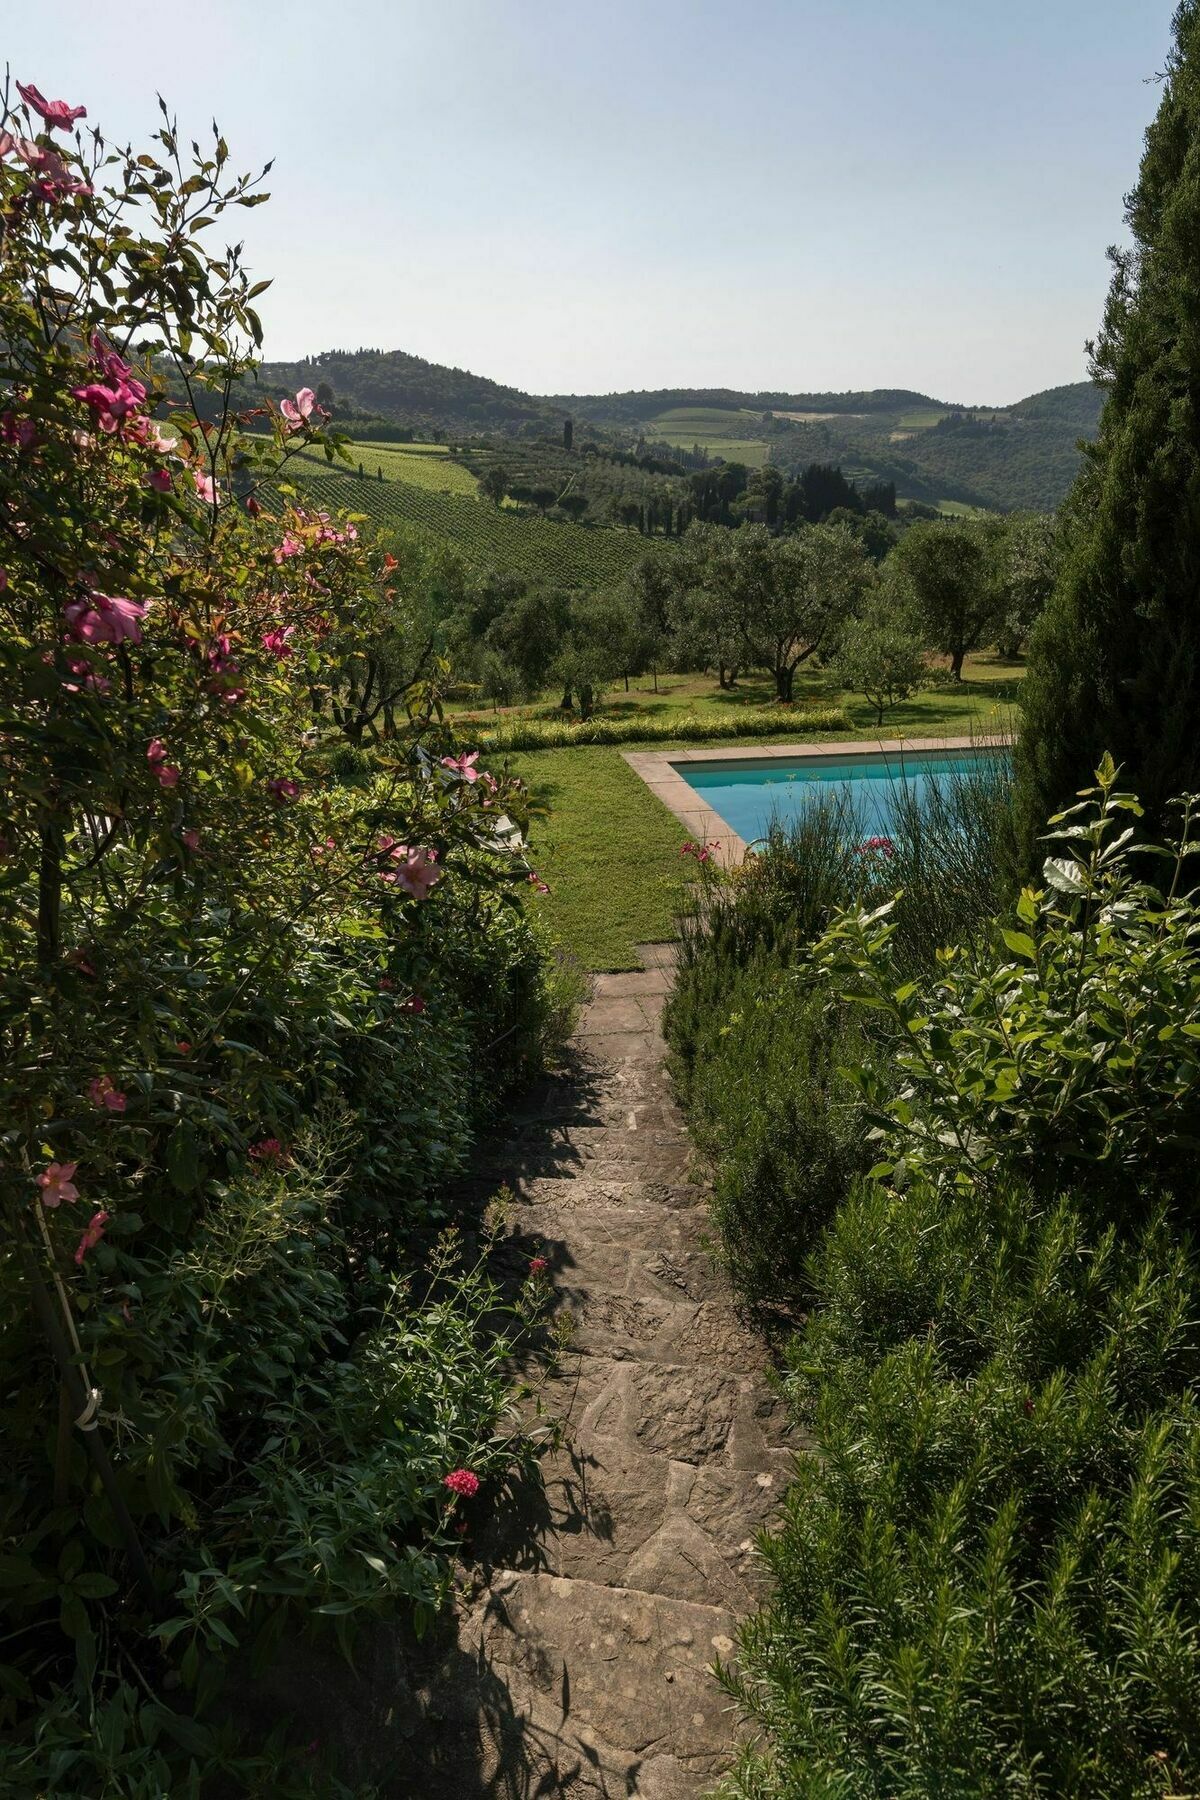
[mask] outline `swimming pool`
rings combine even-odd
[[[898,827],[897,808],[903,796],[922,803],[933,789],[986,763],[992,767],[1003,752],[992,746],[956,746],[942,749],[904,747],[798,755],[670,760],[671,772],[691,789],[701,807],[716,815],[714,831],[723,823],[749,845],[764,837],[775,821],[785,826],[798,817],[817,795],[845,802],[862,835],[894,836]]]

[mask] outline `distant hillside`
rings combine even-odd
[[[1065,497],[1079,465],[1078,439],[1094,436],[1105,395],[1089,382],[1055,388],[1000,408],[946,402],[911,390],[887,389],[842,393],[744,392],[726,389],[666,389],[595,395],[534,396],[460,369],[434,364],[401,351],[330,351],[293,363],[264,363],[258,380],[278,395],[304,385],[328,388],[342,422],[359,438],[393,435],[399,428],[438,437],[559,437],[565,418],[621,448],[701,448],[709,457],[757,465],[769,460],[792,472],[814,462],[836,462],[862,482],[894,481],[901,498],[954,501],[1006,511],[1019,507],[1051,509]]]

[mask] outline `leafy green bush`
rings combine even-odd
[[[27,83],[0,107],[0,501],[7,521],[0,581],[0,1412],[6,1478],[0,1497],[0,1788],[14,1795],[338,1792],[334,1778],[296,1765],[283,1741],[247,1746],[213,1724],[230,1662],[266,1656],[281,1632],[326,1627],[348,1645],[355,1619],[392,1604],[419,1627],[446,1595],[455,1513],[524,1454],[501,1414],[535,1291],[505,1309],[482,1268],[463,1268],[435,1232],[471,1138],[563,1029],[571,995],[520,903],[530,870],[494,827],[520,789],[435,746],[438,661],[389,579],[398,559],[362,544],[351,521],[290,507],[270,516],[254,491],[305,446],[338,451],[311,390],[266,408],[267,428],[251,437],[227,403],[262,334],[239,251],[206,250],[205,229],[264,198],[251,177],[232,177],[223,139],[185,151],[165,110],[152,152],[110,151],[100,134],[54,142],[55,108]]]
[[[980,930],[998,901],[1007,867],[1007,765],[984,757],[978,766],[919,798],[906,789],[898,796],[899,828],[883,854],[851,802],[836,793],[817,797],[793,825],[772,828],[762,853],[731,873],[704,863],[683,919],[675,982],[663,1016],[672,1074],[697,1142],[714,1160],[714,1211],[726,1260],[737,1281],[752,1299],[798,1305],[806,1299],[805,1261],[820,1229],[845,1197],[851,1178],[871,1164],[863,1094],[839,1072],[846,1065],[879,1066],[883,1083],[897,1027],[878,1009],[867,1022],[853,1017],[814,975],[807,953],[843,907],[855,898],[869,904],[902,882],[891,942],[897,962],[912,970],[931,966],[939,943],[953,943]]]
[[[1128,819],[1139,811],[1105,764],[1097,788],[1055,822],[1065,853],[1046,860],[1047,893],[1026,893],[990,949],[949,951],[925,982],[896,981],[891,907],[846,914],[813,951],[818,980],[888,1023],[890,1054],[857,1070],[874,1131],[874,1171],[854,1185],[809,1265],[815,1306],[789,1357],[788,1391],[817,1451],[801,1462],[777,1532],[761,1542],[775,1584],[771,1602],[746,1628],[728,1684],[762,1731],[726,1785],[741,1800],[838,1794],[1159,1796],[1193,1790],[1200,1776],[1200,1420],[1193,1395],[1200,1372],[1200,1263],[1187,1230],[1194,1207],[1200,904],[1181,889],[1191,830],[1189,809],[1163,893],[1140,882]]]

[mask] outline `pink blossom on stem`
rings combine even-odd
[[[451,1471],[443,1477],[442,1484],[454,1494],[466,1498],[473,1498],[478,1491],[480,1484],[478,1476],[470,1470],[462,1468]]]
[[[68,633],[79,641],[90,644],[103,643],[119,644],[126,641],[137,644],[142,641],[142,625],[147,609],[146,604],[132,600],[93,593],[88,599],[69,603],[63,610]]]
[[[276,777],[266,782],[267,790],[278,805],[287,805],[294,801],[299,795],[301,791],[300,784],[293,779],[285,777]]]
[[[72,107],[63,100],[47,101],[38,88],[32,83],[27,84],[17,81],[16,86],[21,96],[32,109],[39,113],[48,127],[52,129],[69,130],[76,120],[87,116],[86,107]]]
[[[715,840],[704,843],[697,843],[691,840],[686,840],[680,849],[680,855],[691,857],[699,864],[705,864],[709,862],[720,847],[720,840]]]
[[[250,517],[255,518],[260,516],[262,509],[261,504],[254,495],[249,495],[245,502],[245,510]]]
[[[294,633],[294,627],[289,626],[281,629],[277,628],[262,634],[261,641],[262,647],[271,655],[282,662],[294,654],[289,641]]]
[[[216,506],[217,502],[217,495],[215,483],[212,477],[197,468],[193,473],[193,479],[196,491],[201,500],[210,505]]]
[[[45,1208],[57,1208],[63,1201],[72,1202],[79,1198],[78,1191],[74,1184],[77,1162],[63,1163],[53,1161],[36,1176],[36,1183],[41,1191],[39,1198]]]
[[[548,885],[537,875],[536,871],[531,870],[528,875],[527,879],[529,884],[533,886],[537,892],[547,896],[551,891]]]
[[[297,392],[294,401],[286,398],[281,402],[280,409],[289,432],[293,432],[303,429],[310,421],[314,415],[320,420],[328,417],[327,411],[316,403],[316,397],[312,389],[306,387]]]
[[[545,1274],[548,1268],[547,1258],[536,1256],[529,1261],[529,1276],[535,1279]]]
[[[210,670],[215,674],[220,674],[237,669],[232,657],[232,640],[228,634],[220,633],[215,637],[205,653],[205,660]]]
[[[273,550],[273,557],[276,564],[280,564],[287,558],[293,557],[301,553],[303,549],[303,541],[290,532],[286,532],[282,540]]]
[[[104,1209],[95,1213],[82,1235],[78,1246],[74,1254],[74,1260],[77,1266],[82,1266],[88,1252],[101,1242],[110,1214]]]
[[[159,469],[150,473],[147,479],[148,486],[153,490],[159,493],[169,493],[172,488],[172,477],[170,471],[163,469]]]
[[[387,884],[396,886],[415,899],[423,900],[445,871],[437,866],[437,851],[431,848],[413,848],[386,837],[379,844],[379,854],[387,858],[393,867],[380,869],[380,879]]]
[[[124,1114],[127,1106],[127,1095],[115,1086],[110,1076],[103,1074],[94,1078],[88,1085],[88,1094],[93,1104],[102,1109],[113,1113]]]
[[[483,772],[477,771],[475,767],[480,753],[477,751],[472,753],[463,753],[457,758],[446,756],[441,759],[441,766],[455,774],[469,784],[474,784]]]

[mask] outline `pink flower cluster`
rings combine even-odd
[[[477,1494],[480,1484],[478,1476],[469,1470],[461,1468],[452,1471],[443,1477],[443,1485],[454,1494],[466,1498],[472,1498]]]
[[[279,661],[285,660],[293,655],[293,650],[289,641],[294,634],[294,627],[288,626],[281,629],[277,628],[263,633],[261,639],[262,648]]]
[[[93,1104],[112,1113],[123,1114],[127,1109],[127,1095],[116,1087],[110,1076],[103,1074],[96,1077],[89,1083],[88,1094]]]
[[[85,179],[73,174],[61,155],[52,148],[0,129],[0,158],[14,153],[36,177],[28,193],[31,198],[46,202],[92,194],[92,187]],[[51,106],[63,106],[63,102],[51,102]]]
[[[94,423],[102,433],[113,434],[138,412],[146,398],[146,388],[133,374],[131,367],[96,334],[91,340],[94,364],[102,378],[69,390],[72,397],[86,404],[91,410]]]
[[[146,755],[151,771],[164,789],[172,789],[179,783],[181,770],[167,761],[167,751],[161,739],[153,738],[147,748]]]
[[[886,860],[890,860],[894,857],[895,851],[893,841],[888,836],[873,836],[855,847],[854,854],[861,855],[874,853],[881,854]]]
[[[679,855],[692,858],[699,864],[705,864],[712,860],[715,854],[720,849],[720,840],[715,840],[704,843],[699,843],[689,839],[684,842],[680,849]]]
[[[480,752],[464,753],[457,757],[445,756],[441,758],[441,766],[469,784],[475,784],[485,773],[475,768]]]
[[[391,865],[379,869],[380,879],[385,883],[397,887],[414,899],[423,900],[445,871],[437,865],[437,850],[430,848],[412,847],[385,836],[378,844],[376,855]]]

